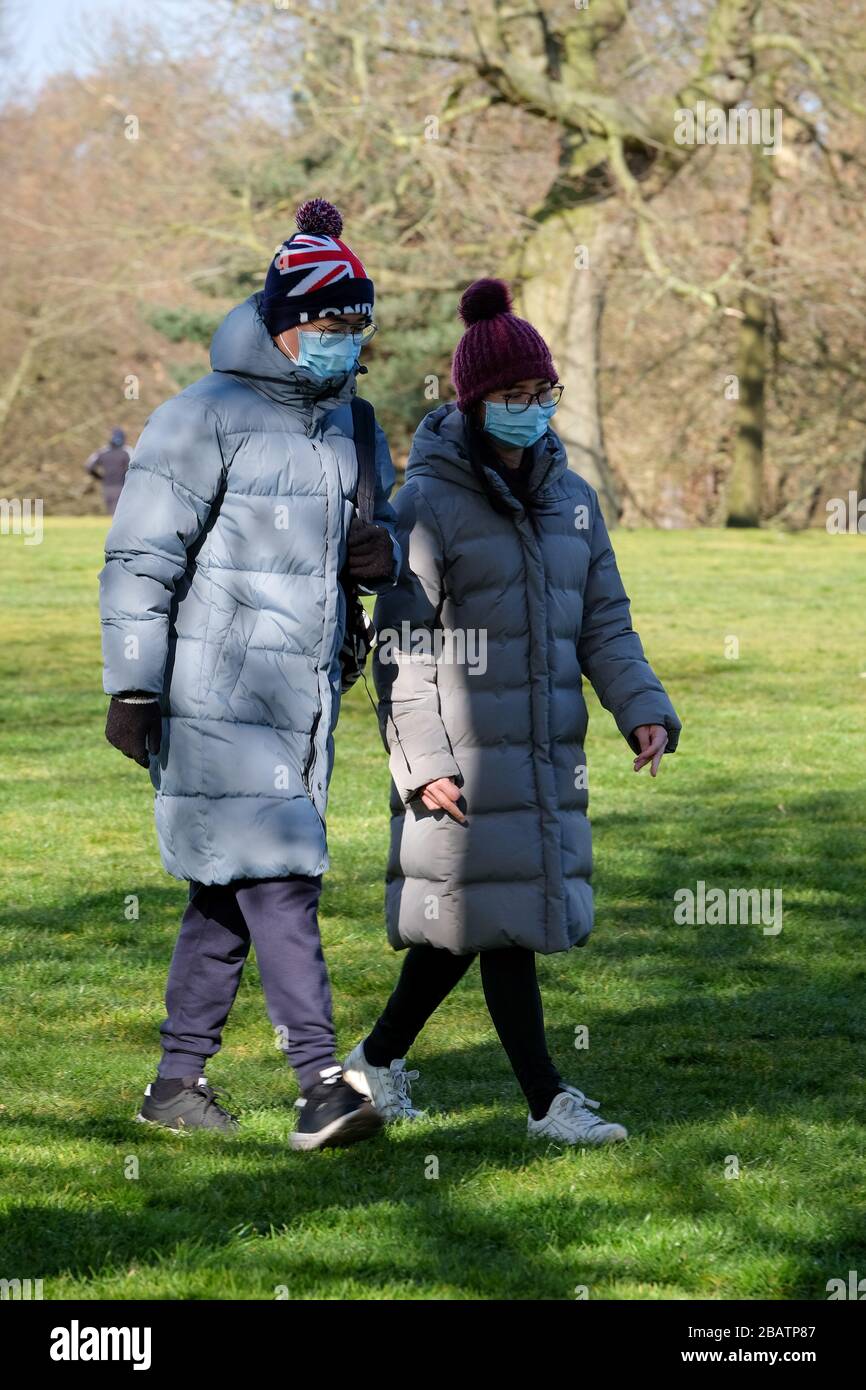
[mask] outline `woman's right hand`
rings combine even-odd
[[[430,782],[421,790],[420,797],[423,804],[428,810],[435,811],[442,810],[458,822],[466,824],[466,817],[457,805],[462,792],[452,778],[441,778]]]

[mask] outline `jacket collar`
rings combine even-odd
[[[506,482],[496,470],[482,463],[483,482],[473,465],[470,455],[466,418],[453,403],[447,403],[430,412],[421,422],[416,431],[407,464],[406,477],[435,476],[476,492],[482,492],[489,488],[501,496],[502,500],[518,512],[523,510],[521,503],[514,497]],[[528,487],[534,503],[543,507],[546,496],[567,469],[567,459],[563,445],[551,428],[534,446],[534,458],[529,474]]]
[[[259,290],[230,311],[215,332],[210,349],[211,370],[242,378],[264,395],[297,413],[310,433],[321,421],[323,416],[340,405],[350,402],[356,393],[356,376],[367,369],[360,367],[326,384],[314,377],[308,368],[298,367],[275,345],[261,316],[260,310],[262,294]]]

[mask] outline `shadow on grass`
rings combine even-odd
[[[501,1210],[453,1201],[450,1181],[424,1182],[423,1165],[431,1150],[462,1180],[472,1168],[491,1163],[507,1176],[551,1161],[523,1137],[523,1112],[506,1060],[495,1040],[434,1050],[429,1038],[419,1041],[425,1084],[418,1101],[433,1097],[446,1109],[506,1103],[509,1116],[438,1126],[325,1156],[292,1156],[284,1144],[245,1134],[233,1151],[204,1135],[181,1141],[149,1133],[94,1105],[89,1115],[66,1120],[41,1113],[6,1115],[47,1147],[72,1141],[114,1146],[119,1174],[122,1155],[131,1151],[160,1165],[160,1183],[120,1209],[109,1202],[78,1211],[64,1204],[63,1191],[87,1192],[94,1162],[105,1164],[104,1150],[52,1169],[27,1160],[28,1173],[58,1188],[58,1205],[21,1204],[0,1221],[3,1266],[23,1277],[72,1275],[85,1281],[98,1270],[145,1262],[157,1269],[197,1248],[200,1268],[236,1260],[237,1232],[302,1231],[313,1222],[339,1227],[348,1214],[398,1232],[412,1258],[385,1258],[350,1241],[342,1265],[306,1254],[302,1287],[356,1277],[374,1294],[398,1283],[453,1287],[468,1297],[570,1298],[575,1283],[628,1279],[667,1283],[672,1266],[643,1251],[618,1259],[604,1248],[653,1210],[674,1217],[717,1217],[729,1223],[732,1250],[740,1240],[784,1261],[783,1285],[773,1296],[824,1298],[826,1280],[866,1261],[862,1222],[821,1197],[824,1223],[820,1239],[781,1230],[754,1208],[735,1214],[718,1176],[726,1156],[725,1117],[745,1115],[754,1125],[788,1123],[793,1134],[820,1123],[847,1127],[863,1110],[853,1084],[864,1068],[866,974],[859,953],[866,856],[854,798],[828,793],[791,801],[779,822],[752,808],[745,826],[720,815],[717,803],[687,807],[683,847],[671,848],[641,813],[595,822],[603,849],[599,925],[587,950],[541,963],[554,1055],[565,1073],[646,1138],[620,1152],[575,1157],[576,1164],[632,1166],[624,1195],[604,1201],[580,1184],[564,1230],[549,1211],[550,1195],[510,1197]],[[142,921],[122,921],[122,892],[84,895],[54,907],[6,913],[24,936],[4,961],[29,963],[36,950],[61,963],[110,948],[119,969],[165,969],[186,896],[181,886],[141,888]],[[675,927],[670,924],[674,891],[699,879],[718,886],[781,887],[797,923],[771,939],[754,927]],[[597,995],[591,1010],[583,1005],[581,982],[595,960],[635,996],[631,1005]],[[380,1003],[401,964],[371,927],[369,950],[384,983]],[[253,1277],[285,1282],[287,1253],[261,1244]],[[676,1288],[707,1297],[706,1268],[677,1268]],[[209,1159],[196,1173],[171,1161],[178,1142]],[[250,1082],[250,1101],[263,1064],[259,1059],[231,1065]],[[573,1028],[588,1023],[594,1050],[575,1054]],[[352,994],[351,970],[334,972],[337,1001]],[[459,990],[477,989],[478,1017],[485,1018],[475,968]],[[651,884],[653,907],[633,896]],[[639,872],[628,856],[631,844],[641,847]],[[352,913],[351,896],[341,890],[339,907]],[[639,995],[644,979],[653,987],[650,1002]],[[707,1136],[706,1124],[722,1125],[722,1132]],[[215,1161],[232,1166],[213,1177]]]
[[[744,1250],[782,1265],[769,1287],[739,1287],[739,1296],[824,1299],[828,1280],[866,1260],[866,1238],[858,1214],[835,1211],[822,1222],[821,1238],[777,1229],[772,1216],[738,1207],[721,1175],[722,1147],[707,1148],[692,1135],[674,1164],[643,1149],[637,1160],[627,1147],[579,1157],[571,1202],[550,1191],[534,1198],[509,1193],[500,1210],[488,1201],[469,1210],[451,1181],[484,1155],[495,1153],[504,1181],[510,1169],[531,1177],[532,1169],[572,1159],[524,1143],[505,1150],[498,1122],[482,1120],[449,1133],[402,1134],[397,1144],[383,1137],[352,1150],[293,1156],[284,1145],[246,1137],[238,1147],[236,1165],[218,1174],[190,1175],[187,1161],[172,1167],[176,1153],[230,1162],[224,1141],[201,1135],[183,1140],[145,1132],[134,1147],[143,1169],[162,1158],[158,1173],[136,1193],[136,1209],[99,1205],[82,1211],[38,1203],[13,1209],[0,1219],[0,1247],[4,1269],[45,1280],[49,1299],[52,1279],[122,1278],[124,1270],[207,1283],[209,1298],[220,1274],[239,1289],[247,1276],[252,1296],[268,1298],[267,1285],[288,1284],[290,1297],[332,1296],[341,1281],[355,1280],[370,1297],[393,1295],[394,1288],[449,1291],[432,1297],[571,1299],[578,1283],[596,1287],[622,1281],[702,1299],[738,1280],[725,1265]],[[693,1253],[661,1238],[657,1249],[640,1249],[623,1240],[623,1229],[638,1230],[651,1209],[665,1222],[707,1220],[711,1228],[693,1238]],[[602,1197],[592,1191],[592,1171],[600,1173],[617,1164],[628,1181],[622,1196]],[[71,1126],[39,1116],[19,1118],[47,1139],[69,1140]],[[65,1185],[87,1185],[92,1159],[62,1166]],[[441,1162],[440,1181],[424,1181],[423,1173],[432,1148]],[[98,1125],[90,1138],[113,1135]]]

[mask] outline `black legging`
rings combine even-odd
[[[549,1055],[545,1034],[542,1002],[537,979],[534,952],[518,946],[480,952],[480,967],[485,999],[494,1026],[535,1119],[543,1118],[563,1082]],[[426,1022],[467,971],[476,955],[456,955],[447,950],[424,944],[410,947],[396,987],[364,1045],[365,1056],[372,1066],[387,1067],[393,1059],[405,1057]]]

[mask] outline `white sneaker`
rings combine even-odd
[[[373,1067],[367,1062],[363,1048],[363,1042],[359,1042],[343,1063],[343,1076],[346,1081],[370,1100],[374,1108],[387,1124],[399,1119],[414,1120],[425,1114],[411,1105],[410,1082],[418,1078],[418,1070],[406,1071],[405,1058],[392,1060],[389,1067]]]
[[[606,1122],[587,1107],[598,1109],[600,1103],[589,1099],[575,1087],[567,1086],[553,1100],[546,1115],[541,1120],[535,1121],[530,1114],[527,1127],[529,1136],[576,1145],[598,1145],[625,1140],[628,1136],[626,1128],[619,1124]]]

